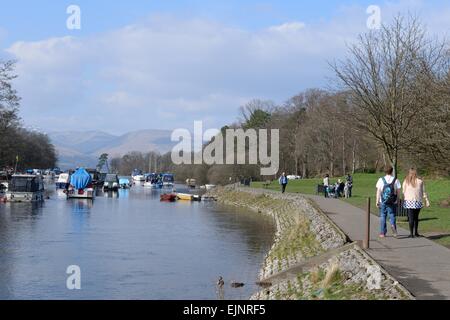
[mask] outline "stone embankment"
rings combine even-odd
[[[261,290],[253,295],[251,299],[413,299],[412,295],[383,269],[360,248],[355,244],[349,244],[345,235],[312,201],[297,194],[283,194],[272,191],[260,189],[226,187],[211,191],[221,204],[243,207],[262,214],[270,215],[274,219],[277,230],[274,243],[266,257],[259,276],[260,280]]]

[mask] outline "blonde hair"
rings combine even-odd
[[[416,186],[418,177],[417,176],[417,170],[413,168],[411,168],[408,173],[407,178],[406,176],[405,183],[408,185],[410,185],[415,188]]]

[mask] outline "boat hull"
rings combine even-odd
[[[164,194],[160,196],[160,201],[165,202],[175,202],[177,199],[177,195],[173,194]]]
[[[94,189],[81,190],[77,190],[75,189],[73,190],[69,190],[67,193],[67,198],[70,199],[93,199],[95,198],[95,194]]]
[[[177,196],[178,200],[187,201],[191,201],[193,200],[193,196],[189,194],[184,194],[178,193]]]
[[[44,193],[43,191],[40,191],[36,192],[7,192],[6,195],[6,201],[15,203],[14,202],[18,203],[23,202],[40,202],[44,201]]]
[[[67,189],[69,187],[69,183],[61,182],[57,182],[56,185],[56,189]]]

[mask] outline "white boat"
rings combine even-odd
[[[0,191],[4,191],[4,192],[8,191],[9,183],[7,182],[1,182],[0,185]]]
[[[210,184],[206,184],[205,187],[206,190],[211,190],[217,187],[215,186],[217,185]]]
[[[187,179],[186,181],[186,185],[190,188],[195,188],[196,186],[196,179]]]
[[[162,179],[163,187],[168,188],[172,188],[174,185],[174,175],[172,174],[167,173],[162,175]]]
[[[145,181],[145,176],[143,175],[137,175],[132,177],[135,182],[141,182]]]
[[[156,173],[151,173],[153,174],[148,174],[145,179],[144,187],[147,188],[157,189],[161,189],[163,187],[163,183],[160,179]]]
[[[56,188],[59,189],[66,189],[69,187],[70,181],[70,174],[68,173],[61,173],[56,183]]]
[[[6,193],[6,198],[8,202],[39,202],[44,200],[44,183],[41,176],[30,174],[25,175],[13,175],[7,192]]]
[[[141,170],[137,169],[134,169],[131,175],[133,181],[136,182],[140,182],[138,183],[145,181],[145,177]]]

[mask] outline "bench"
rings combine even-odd
[[[325,186],[323,184],[319,184],[318,186],[317,184],[317,191],[316,189],[317,195],[321,194],[325,194]]]

